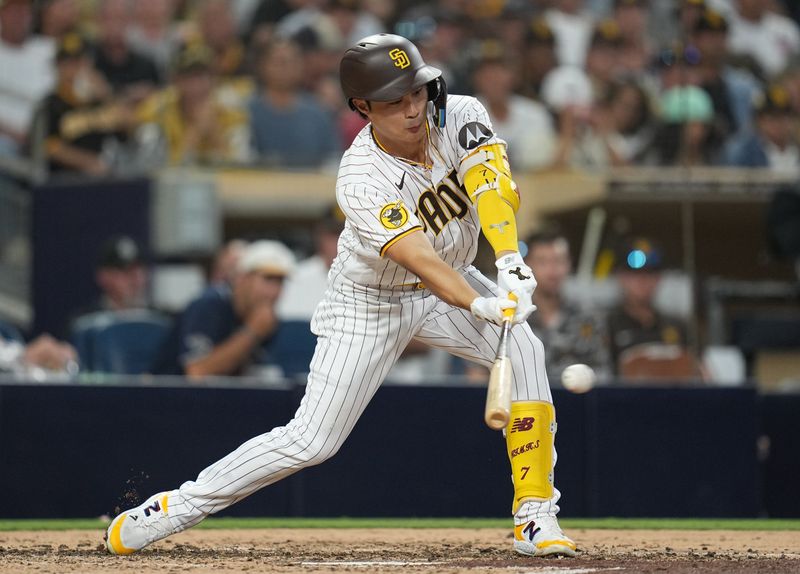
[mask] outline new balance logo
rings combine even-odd
[[[528,537],[529,541],[533,541],[534,536],[542,529],[535,526],[535,521],[531,521],[526,527],[523,531]]]
[[[519,432],[523,432],[531,430],[533,426],[535,419],[534,417],[526,417],[524,418],[518,418],[514,419],[511,429],[510,433]]]
[[[161,509],[158,501],[156,501],[150,506],[145,508],[144,511],[145,516],[148,517],[150,516],[151,512],[160,512]]]
[[[508,272],[510,273],[509,274],[515,275],[521,280],[531,279],[530,278],[530,276],[527,276],[523,274],[520,267],[518,267]]]

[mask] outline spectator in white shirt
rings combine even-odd
[[[736,55],[752,57],[767,78],[773,78],[784,71],[793,55],[800,53],[800,30],[794,21],[770,10],[768,0],[738,0],[737,9],[731,16],[731,25],[728,40],[731,52]]]
[[[585,9],[583,0],[555,0],[553,9],[545,11],[545,18],[555,34],[556,42],[556,51],[559,64],[581,67],[584,65],[586,55],[594,24],[592,15]]]
[[[504,54],[501,44],[487,41],[484,45],[484,53],[476,65],[473,75],[473,85],[476,97],[484,104],[492,121],[495,132],[508,143],[510,164],[514,170],[530,170],[543,167],[549,162],[550,156],[548,143],[552,142],[553,134],[552,120],[546,108],[538,102],[515,93],[518,75],[516,63],[509,60]]]
[[[54,65],[55,45],[51,39],[31,35],[33,16],[31,0],[1,0],[0,5],[0,86],[0,155],[15,156],[25,147],[36,107],[41,99],[51,91],[55,82],[55,69]]]

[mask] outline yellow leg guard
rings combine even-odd
[[[514,496],[513,513],[517,510],[521,502],[526,499],[549,500],[553,495],[553,464],[554,438],[556,430],[555,411],[551,403],[540,401],[512,402],[510,421],[506,429],[507,447],[511,464],[515,495]]]

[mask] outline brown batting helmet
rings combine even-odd
[[[384,102],[397,100],[423,86],[428,86],[428,99],[433,101],[436,108],[436,120],[439,127],[444,127],[445,109],[447,94],[445,84],[440,70],[425,63],[415,45],[404,37],[391,34],[376,34],[362,39],[346,51],[340,63],[340,78],[342,89],[351,108],[356,110],[352,102],[353,98]]]

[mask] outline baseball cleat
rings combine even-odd
[[[514,549],[519,553],[531,556],[547,556],[551,555],[572,557],[576,556],[576,543],[565,535],[561,529],[555,516],[543,516],[515,526],[514,533]]]
[[[139,506],[122,512],[111,522],[104,537],[107,549],[111,554],[120,555],[129,555],[156,541],[178,532],[172,525],[168,516],[168,497],[171,492],[162,492],[152,496]]]

